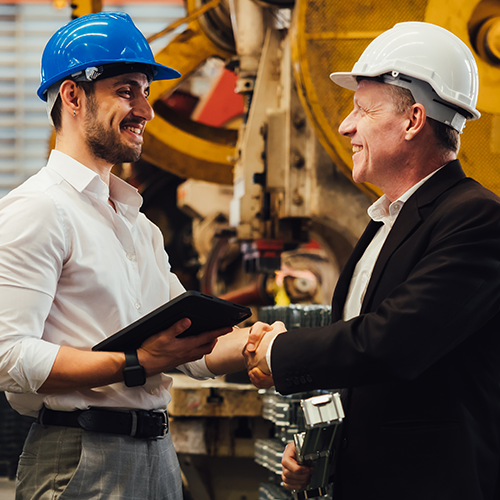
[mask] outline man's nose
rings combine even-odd
[[[144,96],[138,97],[133,110],[134,115],[138,116],[142,118],[147,121],[149,121],[153,119],[155,115],[152,107],[148,99]]]
[[[354,111],[352,111],[343,121],[340,125],[338,130],[340,134],[345,136],[349,136],[353,134],[355,130],[355,123],[353,117],[353,115]]]

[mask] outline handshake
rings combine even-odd
[[[242,352],[250,380],[257,388],[266,389],[272,387],[274,383],[271,372],[271,368],[268,363],[267,356],[269,348],[277,335],[286,331],[285,325],[280,321],[276,321],[271,325],[261,322],[257,322],[249,328],[247,342]]]
[[[277,335],[286,331],[285,325],[281,321],[277,321],[270,325],[261,322],[257,322],[248,330],[248,339],[246,345],[243,349],[243,355],[250,380],[257,388],[265,389],[275,386],[270,367],[266,358],[268,353],[269,348]],[[282,459],[282,474],[283,486],[290,490],[303,490],[309,483],[313,475],[314,469],[307,465],[300,463],[294,443],[289,443],[284,452]],[[303,498],[307,498],[306,494]]]

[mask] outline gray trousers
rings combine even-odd
[[[178,460],[169,433],[165,438],[148,440],[108,434],[88,432],[80,429],[33,424],[26,441],[19,463],[16,481],[16,500],[95,500],[99,499],[120,500],[182,500],[182,482]]]

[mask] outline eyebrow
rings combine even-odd
[[[123,79],[119,80],[112,85],[113,88],[116,88],[122,85],[130,85],[139,89],[142,89],[142,84],[140,84],[137,80],[130,78],[126,79]],[[143,90],[147,93],[149,93],[150,86],[148,83],[148,86]]]

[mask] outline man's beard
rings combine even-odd
[[[130,146],[121,142],[120,138],[111,127],[105,128],[102,123],[98,121],[96,117],[98,113],[97,105],[94,98],[91,94],[87,99],[88,107],[88,113],[86,121],[86,143],[91,153],[95,158],[103,160],[112,165],[127,162],[135,162],[140,159],[142,151],[142,145]]]

